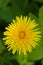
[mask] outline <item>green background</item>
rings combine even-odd
[[[43,0],[0,0],[0,65],[43,65]],[[39,25],[41,33],[42,38],[41,39],[40,43],[37,43],[40,45],[34,49],[33,50],[31,53],[27,53],[27,55],[25,56],[22,54],[19,55],[16,53],[13,55],[11,51],[8,51],[7,47],[5,45],[4,41],[1,39],[4,37],[3,32],[5,31],[5,27],[9,25],[8,24],[12,22],[13,21],[11,20],[16,18],[16,16],[20,16],[21,15],[31,17],[32,20],[35,19]]]

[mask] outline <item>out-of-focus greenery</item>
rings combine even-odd
[[[43,0],[0,0],[0,65],[43,65]],[[3,40],[1,39],[5,36],[3,36],[3,32],[5,31],[5,27],[10,23],[11,23],[12,19],[15,19],[17,17],[15,16],[20,16],[21,15],[31,17],[31,19],[35,19],[36,21],[37,22],[38,22],[40,29],[42,37],[40,42],[39,44],[38,42],[39,46],[35,48],[37,49],[32,49],[34,50],[30,53],[28,53],[25,57],[23,54],[19,55],[17,53],[13,55],[10,50],[10,53],[7,48],[4,44],[5,44]]]

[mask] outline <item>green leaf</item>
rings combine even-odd
[[[11,22],[11,20],[15,18],[17,16],[21,16],[19,15],[24,14],[23,9],[23,7],[24,3],[23,5],[24,1],[23,0],[19,1],[21,0],[12,0],[8,2],[7,2],[5,6],[5,2],[3,5],[1,9],[1,15],[2,19],[6,20],[7,22]]]
[[[43,60],[42,58],[41,63],[43,65]]]
[[[34,65],[34,62],[29,61],[31,62],[27,61],[29,62],[25,63],[25,65]]]
[[[43,58],[43,45],[41,41],[39,44],[39,46],[34,49],[33,49],[31,53],[28,53],[28,59],[30,60],[34,60],[32,61],[37,60],[41,60],[39,59]]]
[[[25,56],[21,53],[19,56],[17,53],[16,58],[18,61],[20,65],[22,65],[26,63],[27,61],[27,56]]]
[[[43,6],[42,6],[39,11],[39,22],[41,26],[43,32]]]
[[[0,0],[0,8],[5,6],[10,0]]]
[[[43,0],[32,0],[35,2],[39,2],[43,3]]]
[[[5,49],[5,48],[4,44],[2,40],[0,40],[0,55]]]
[[[38,19],[35,15],[30,12],[29,11],[29,15],[28,16],[32,19],[37,21]]]
[[[21,55],[16,55],[16,58],[20,65],[34,65],[34,61],[32,61],[28,60],[28,59],[27,55],[23,55],[23,53],[19,54]]]
[[[33,49],[31,53],[28,53],[28,56],[27,56],[29,60],[38,60],[42,58],[43,58],[43,36],[42,35],[43,35],[42,31],[43,27],[41,25],[43,24],[41,20],[40,21],[41,16],[43,19],[43,11],[40,11],[39,13],[40,17],[38,19],[35,15],[31,14],[33,13],[29,14],[29,17],[33,18],[31,19],[36,19],[36,21],[39,25],[41,33],[42,38],[41,36],[41,40],[38,44],[40,45],[38,46],[37,47]],[[41,14],[42,12],[42,16]],[[43,10],[43,9],[42,8],[42,10]]]

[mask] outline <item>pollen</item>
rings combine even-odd
[[[21,31],[20,34],[19,34],[21,39],[23,39],[25,36],[25,32],[23,31]]]

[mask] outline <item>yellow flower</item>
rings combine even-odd
[[[15,54],[16,50],[20,55],[21,51],[25,56],[27,53],[27,52],[31,52],[33,47],[34,48],[35,48],[37,44],[40,40],[41,34],[40,36],[41,31],[40,33],[38,26],[37,28],[38,24],[33,20],[32,20],[26,16],[27,17],[23,16],[25,17],[21,16],[20,17],[16,17],[15,21],[14,19],[13,21],[10,25],[9,23],[9,26],[5,28],[6,30],[4,33],[4,34],[6,37],[2,39],[5,40],[5,46],[6,44],[9,51],[12,50],[12,53]]]

